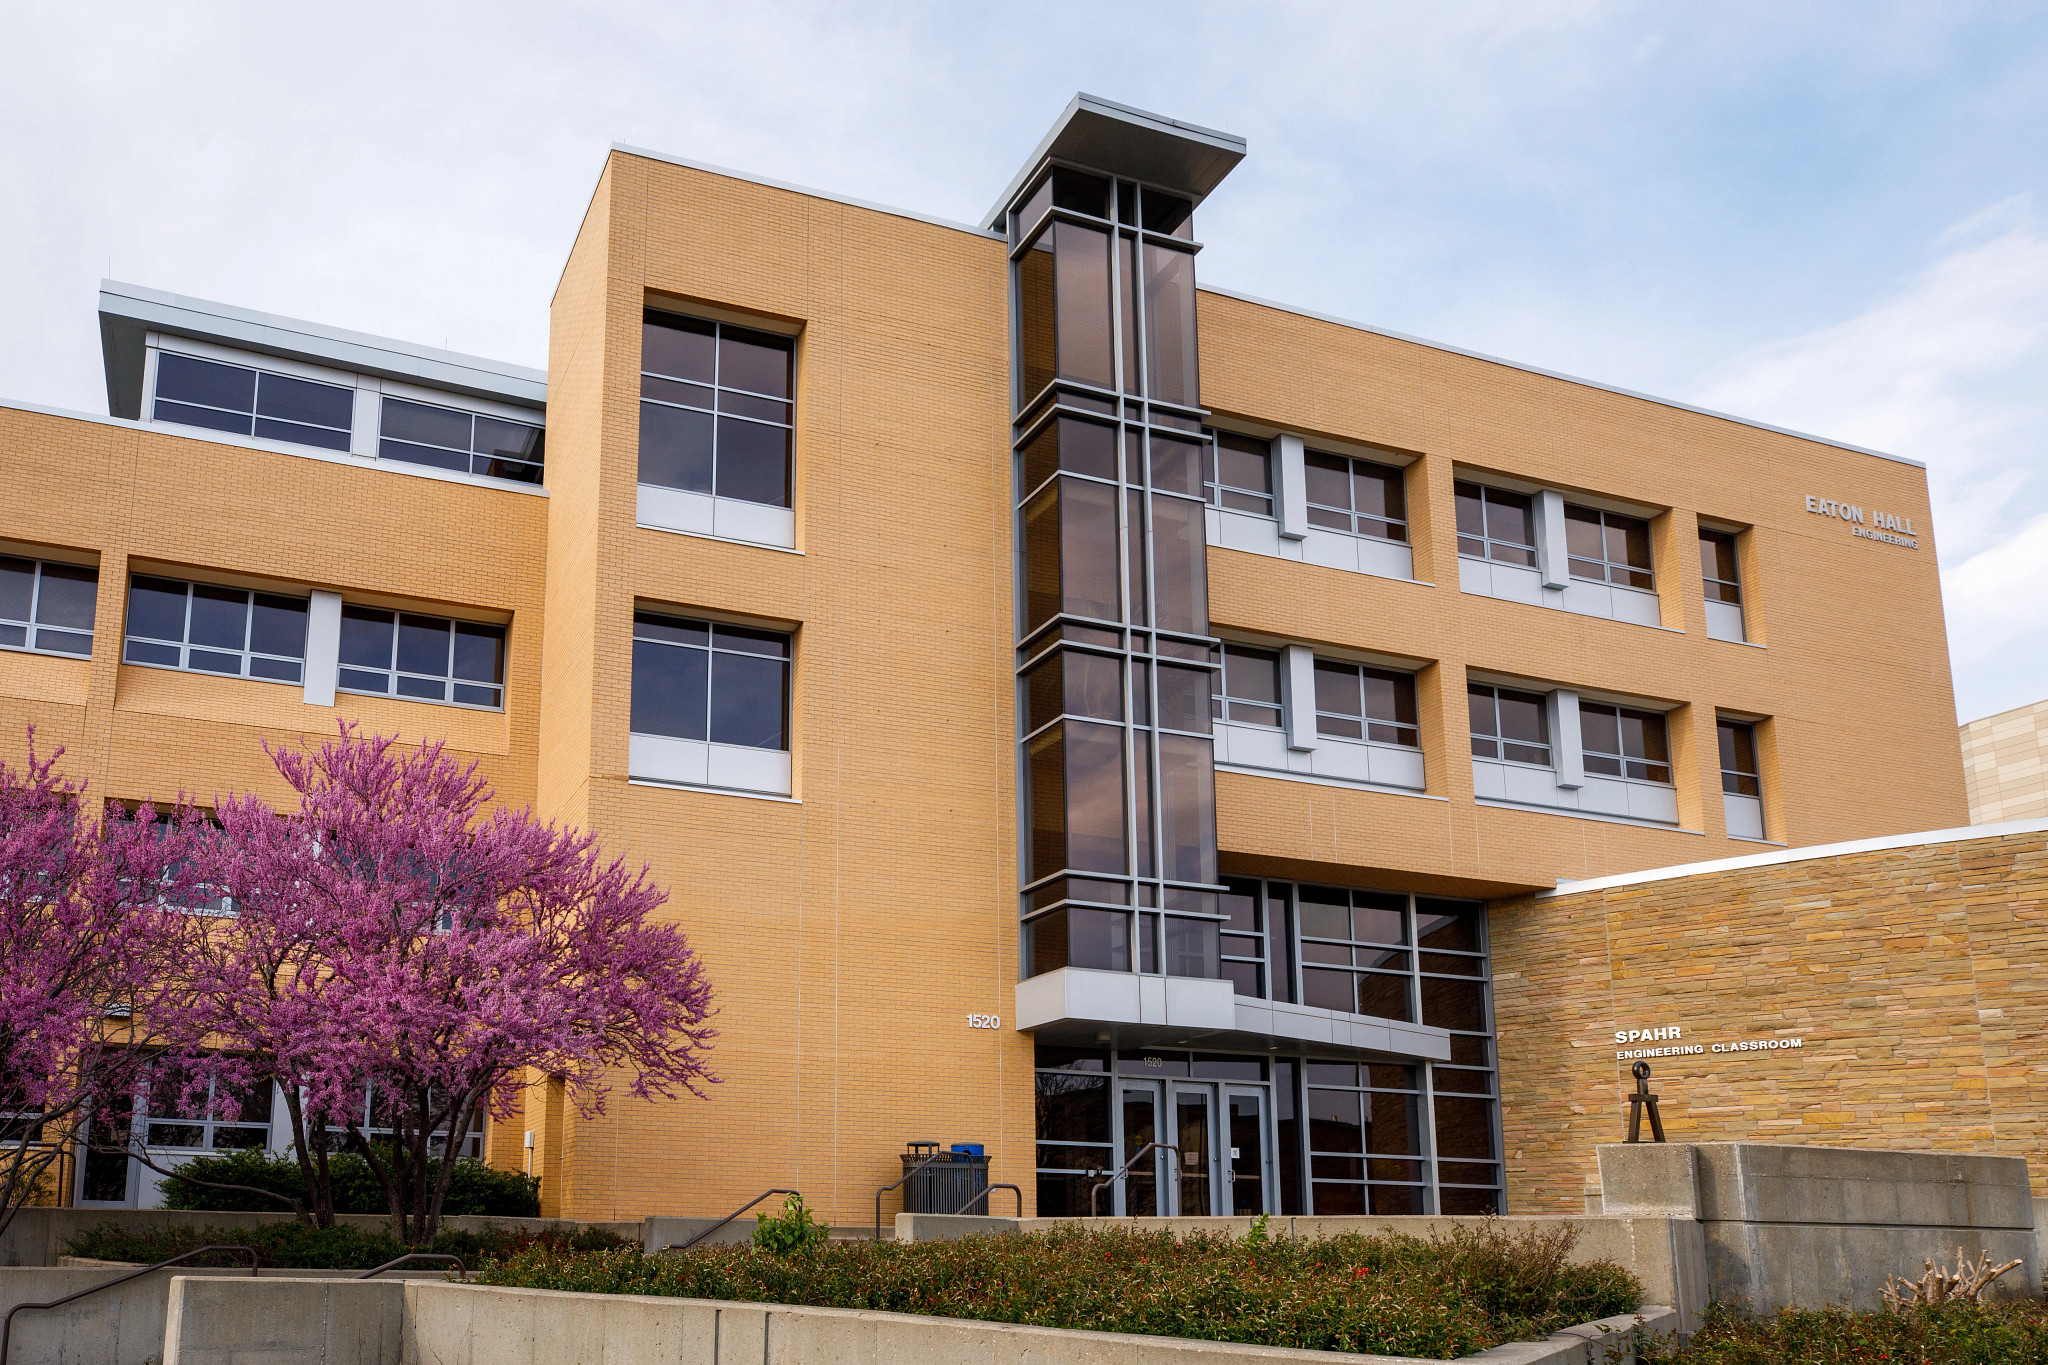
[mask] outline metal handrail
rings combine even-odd
[[[874,1229],[874,1241],[879,1245],[881,1229],[880,1207],[882,1195],[903,1185],[925,1168],[942,1160],[949,1162],[953,1161],[953,1152],[936,1152],[904,1174],[902,1178],[877,1190],[874,1199],[875,1224]]]
[[[801,1196],[800,1191],[789,1189],[770,1189],[751,1199],[720,1220],[684,1242],[663,1248],[663,1252],[676,1252],[688,1249],[711,1235],[769,1196],[777,1194]]]
[[[180,1263],[209,1252],[226,1252],[249,1257],[252,1278],[258,1274],[259,1260],[256,1248],[245,1245],[209,1244],[137,1270],[120,1277],[52,1301],[18,1304],[8,1310],[4,1318],[0,1318],[0,1365],[5,1365],[11,1345],[11,1326],[14,1315],[21,1311],[53,1309],[139,1278],[160,1269]]]
[[[428,1260],[453,1262],[459,1274],[466,1279],[467,1273],[466,1265],[461,1257],[447,1253],[416,1253],[406,1254],[366,1271],[353,1278],[360,1280],[366,1280],[407,1262]]]
[[[992,1190],[1002,1188],[1010,1189],[1016,1197],[1018,1206],[1017,1217],[1022,1220],[1022,1193],[1019,1185],[1008,1183],[993,1183],[986,1186],[972,1197],[960,1210],[956,1210],[955,1216],[962,1216],[977,1203],[985,1201]],[[986,1216],[986,1205],[982,1216]]]
[[[1154,1141],[1142,1147],[1118,1170],[1107,1178],[1092,1185],[1090,1191],[1091,1217],[1099,1216],[1097,1211],[1098,1195],[1101,1189],[1113,1185],[1124,1177],[1139,1160],[1155,1149],[1166,1150],[1175,1154],[1176,1175],[1180,1154],[1179,1149],[1174,1145]]]

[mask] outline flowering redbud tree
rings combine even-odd
[[[221,804],[221,856],[208,865],[207,881],[233,899],[237,916],[209,935],[192,996],[228,1067],[282,1086],[317,1219],[331,1220],[332,1194],[325,1170],[326,1131],[338,1131],[368,1162],[383,1185],[399,1239],[418,1246],[434,1237],[461,1141],[485,1110],[510,1121],[529,1071],[560,1081],[582,1114],[601,1113],[617,1074],[636,1098],[706,1096],[712,989],[701,964],[677,928],[650,920],[667,898],[646,876],[602,855],[592,835],[539,822],[529,811],[491,807],[491,787],[436,743],[412,752],[344,724],[340,736],[313,751],[272,751],[277,770],[299,797],[297,809],[282,814],[249,797]]]
[[[177,1031],[180,964],[193,921],[178,908],[189,900],[193,856],[205,826],[186,809],[159,818],[150,806],[93,819],[83,788],[59,776],[55,765],[63,750],[38,758],[31,726],[25,763],[19,768],[0,762],[0,1233],[27,1202],[56,1193],[49,1185],[64,1168],[62,1158],[91,1133],[120,1148],[149,1068],[166,1051],[182,1049],[188,1040]]]

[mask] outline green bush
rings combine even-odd
[[[223,1244],[253,1247],[264,1267],[336,1269],[369,1269],[407,1252],[385,1229],[370,1230],[342,1224],[323,1230],[307,1222],[291,1221],[253,1227],[233,1228],[180,1226],[130,1231],[110,1222],[83,1232],[67,1243],[66,1254],[105,1260],[155,1263],[206,1244]],[[636,1246],[633,1242],[598,1229],[532,1232],[493,1227],[481,1232],[442,1232],[429,1249],[459,1256],[472,1268],[491,1261],[538,1250],[567,1255],[608,1252]],[[247,1261],[216,1253],[190,1264],[233,1266]]]
[[[305,1200],[306,1190],[295,1155],[248,1149],[219,1155],[194,1158],[177,1169],[193,1180],[171,1176],[162,1183],[166,1208],[214,1211],[287,1212],[290,1205],[245,1191],[213,1188],[197,1182],[249,1186]],[[539,1177],[499,1170],[473,1158],[458,1158],[442,1212],[444,1216],[539,1217]],[[367,1160],[354,1152],[343,1152],[329,1157],[337,1213],[389,1214],[386,1197]],[[429,1180],[438,1176],[439,1161],[430,1165]]]
[[[749,1245],[700,1246],[681,1253],[643,1256],[634,1248],[582,1254],[539,1245],[487,1265],[478,1279],[495,1285],[827,1306],[1299,1348],[1451,1358],[1633,1309],[1641,1304],[1641,1285],[1614,1264],[1566,1265],[1572,1236],[1522,1237],[1499,1228],[1461,1229],[1438,1239],[1348,1236],[1316,1241],[1274,1238],[1259,1243],[1206,1234],[1187,1237],[1108,1226],[932,1243],[834,1242],[801,1256],[776,1255]]]
[[[1683,1346],[1668,1343],[1639,1352],[1642,1365],[1861,1365],[1865,1362],[1897,1362],[1901,1365],[2037,1365],[2048,1362],[2048,1312],[2039,1303],[2010,1301],[1987,1305],[1957,1304],[1897,1312],[1854,1313],[1838,1308],[1819,1310],[1786,1309],[1765,1318],[1748,1317],[1715,1304],[1704,1314],[1701,1329]]]
[[[781,1213],[759,1216],[752,1240],[754,1247],[772,1254],[787,1255],[807,1253],[828,1244],[830,1227],[816,1221],[799,1194],[789,1194],[784,1197]]]

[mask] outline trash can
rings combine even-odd
[[[911,1213],[953,1214],[960,1213],[987,1215],[988,1159],[982,1144],[955,1143],[949,1152],[940,1153],[936,1142],[911,1142],[902,1156],[903,1170],[908,1180],[904,1187],[903,1211]]]

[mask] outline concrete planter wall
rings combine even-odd
[[[1330,1365],[1423,1365],[1414,1358],[1296,1350],[835,1309],[499,1288],[415,1281],[404,1283],[179,1278],[172,1283],[163,1365],[634,1365],[950,1365],[962,1361],[1007,1365],[1239,1365],[1276,1361]],[[1571,1328],[1540,1342],[1517,1343],[1465,1359],[1503,1365],[1608,1365],[1608,1351],[1634,1329],[1667,1334],[1676,1327],[1671,1310],[1655,1309]]]

